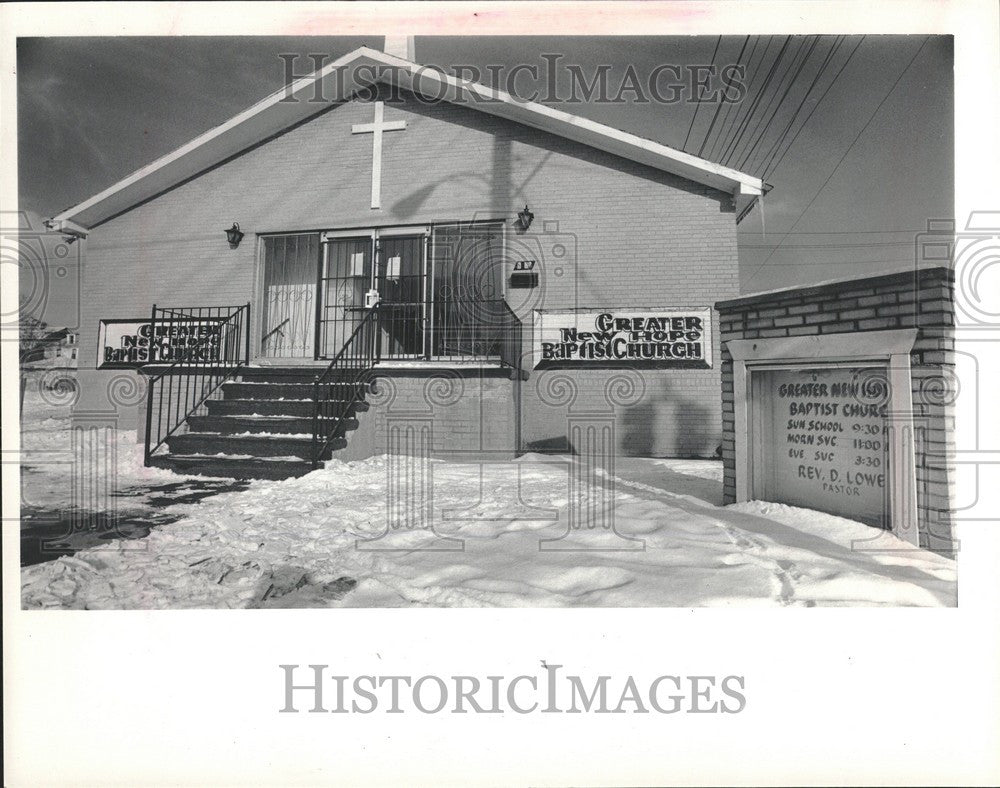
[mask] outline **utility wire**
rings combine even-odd
[[[752,129],[747,128],[747,143],[739,146],[732,153],[732,166],[742,168],[743,164],[741,159],[745,159],[748,154],[753,151],[756,139],[761,131],[765,130],[770,119],[765,123],[765,119],[774,107],[775,112],[781,105],[781,100],[776,101],[779,97],[788,75],[795,70],[797,61],[803,50],[807,39],[803,38],[796,40],[796,49],[790,56],[788,63],[777,80],[773,91],[767,101],[760,106],[761,113],[754,124]]]
[[[686,151],[688,142],[702,102],[696,95],[697,101],[682,149]],[[721,42],[721,34],[717,39],[711,60],[711,64],[714,66]]]
[[[754,135],[752,140],[738,166],[741,170],[757,152],[758,147],[765,137],[779,111],[792,88],[804,69],[805,64],[818,43],[820,37],[816,36],[813,40],[784,90],[770,115],[758,134]],[[791,72],[796,58],[792,59],[787,73]],[[780,81],[775,91],[780,90],[781,85]],[[804,41],[800,50],[806,45]]]
[[[837,36],[834,40],[824,59],[814,75],[813,79],[785,127],[777,136],[773,144],[764,155],[759,168],[762,173],[766,172],[773,161],[779,149],[787,137],[816,86],[822,78],[843,42],[845,36]]]
[[[921,43],[893,84],[874,110],[865,124],[856,135],[831,172],[810,201],[800,213],[790,229],[793,230],[826,187],[861,136],[868,128],[882,107],[891,95],[918,56],[929,39],[926,35]],[[758,274],[771,258],[787,237],[787,232],[765,259],[755,270],[747,280],[748,283]]]
[[[816,103],[805,118],[803,122],[795,133],[791,140],[769,171],[765,173],[765,178],[777,170],[801,133],[841,75],[865,39],[865,36],[862,36],[838,70]]]
[[[911,233],[913,234],[926,232],[925,228],[909,229],[877,230],[869,230],[865,231],[857,230],[831,231],[790,231],[785,235],[853,235],[876,234]],[[767,233],[760,231],[746,231],[740,230],[739,235],[767,235]]]
[[[755,67],[752,76],[747,80],[748,96],[737,109],[732,122],[723,135],[722,143],[717,155],[713,144],[713,157],[720,161],[724,158],[725,152],[743,122],[744,107],[748,110],[753,100],[748,100],[751,87],[756,83],[758,75],[762,73],[774,37],[769,36],[762,51],[761,58]]]
[[[771,264],[774,267],[788,267],[792,266],[799,267],[829,266],[844,265],[886,265],[890,264],[907,265],[911,265],[915,262],[912,257],[907,259],[865,260],[847,260],[843,261],[833,260],[818,261],[814,260],[804,261],[777,261]]]
[[[905,240],[907,241],[888,242],[836,243],[821,243],[799,244],[792,246],[786,246],[785,249],[814,249],[818,248],[829,249],[858,248],[888,247],[897,246],[909,246],[913,244],[914,240]],[[771,248],[771,244],[744,244],[742,248]]]
[[[698,156],[701,157],[705,147],[718,119],[722,109],[724,101],[720,98],[707,131],[698,150]],[[741,49],[736,59],[736,63],[740,63],[750,38],[749,34],[745,38]],[[732,105],[727,104],[727,108]]]
[[[786,36],[785,41],[772,64],[765,78],[763,85],[753,101],[743,124],[734,139],[723,153],[724,162],[729,165],[734,150],[740,146],[744,135],[752,117],[755,113],[762,97],[769,87],[777,67],[783,56],[791,40],[791,36]]]
[[[732,136],[722,152],[721,158],[728,164],[735,149],[741,144],[743,136],[755,116],[757,109],[768,89],[778,66],[790,41],[790,37],[785,37],[785,40],[775,57],[771,62],[761,83],[761,87],[754,95],[749,104],[747,113],[737,120]],[[762,60],[761,69],[765,65]]]
[[[726,109],[726,114],[722,116],[722,124],[717,132],[707,155],[711,157],[715,155],[715,150],[722,138],[728,135],[729,131],[726,127],[726,123],[729,119],[729,115],[734,105],[730,104]],[[760,35],[754,39],[753,45],[750,49],[750,57],[747,58],[747,62],[743,69],[743,75],[745,79],[753,62],[753,58],[757,51],[757,46],[761,41]],[[754,80],[751,76],[743,85],[744,89],[749,93],[749,87],[746,87]],[[736,117],[739,117],[741,107],[737,107],[736,112]],[[763,51],[767,52],[767,46],[765,46]],[[756,68],[753,75],[757,74]]]

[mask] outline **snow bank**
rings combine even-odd
[[[720,507],[721,465],[713,461],[620,459],[602,484],[613,489],[616,536],[591,519],[578,530],[569,530],[569,476],[573,458],[527,455],[511,463],[463,464],[434,461],[430,468],[434,530],[411,527],[417,506],[395,507],[387,498],[387,489],[419,490],[419,474],[400,477],[386,457],[347,463],[336,461],[304,477],[277,482],[255,482],[247,489],[172,508],[185,516],[155,529],[145,539],[117,541],[22,571],[22,601],[29,608],[321,607],[330,606],[520,606],[955,605],[955,569],[953,560],[919,550],[861,524],[805,510],[759,502]],[[858,545],[880,534],[880,553]],[[593,501],[603,490],[591,487],[583,491]]]

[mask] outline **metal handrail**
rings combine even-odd
[[[291,318],[286,318],[264,335],[261,339],[262,344],[275,333],[280,333],[284,334],[282,328],[286,323],[290,322]]]
[[[313,381],[313,420],[312,465],[316,468],[351,412],[353,406],[361,397],[362,384],[378,360],[393,357],[392,353],[384,354],[379,345],[379,338],[386,328],[384,320],[392,321],[392,315],[383,315],[383,311],[394,309],[396,304],[381,302],[366,310],[346,341],[324,370]],[[509,368],[518,376],[525,377],[521,359],[524,325],[506,302],[502,301],[502,306],[497,317],[487,323],[474,325],[473,335],[477,338],[489,335],[489,345],[496,348],[495,360],[498,356],[501,366]],[[339,398],[332,395],[338,390],[344,392]],[[469,355],[483,357],[483,352],[474,352]]]
[[[315,377],[313,384],[313,419],[312,466],[317,469],[324,454],[349,414],[353,405],[360,397],[359,390],[365,375],[373,368],[375,356],[374,350],[378,324],[379,305],[377,304],[367,310],[344,344],[323,372]],[[347,387],[349,394],[342,399],[335,399],[330,396],[338,384]],[[330,380],[335,372],[344,373],[339,380]],[[325,421],[327,428],[321,429]]]
[[[519,375],[525,376],[525,371],[522,366],[523,336],[523,326],[522,322],[504,299],[503,305],[508,321],[500,341],[500,355],[501,365],[509,367]]]
[[[237,374],[242,367],[249,364],[250,350],[250,303],[237,307],[159,308],[153,304],[150,327],[150,353],[155,346],[157,324],[167,323],[172,326],[179,322],[215,321],[219,325],[214,335],[208,335],[181,351],[164,370],[148,378],[144,462],[148,466],[151,457],[204,403],[222,384]],[[212,347],[214,340],[219,346],[219,359],[199,360],[200,352]],[[170,317],[158,320],[158,314]],[[154,410],[156,415],[154,436]]]

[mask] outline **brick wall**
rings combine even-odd
[[[954,447],[954,345],[953,270],[937,267],[736,298],[718,303],[722,348],[722,394],[724,493],[727,504],[736,500],[733,364],[725,345],[729,340],[851,333],[863,344],[865,331],[917,328],[918,334],[910,357],[912,402],[917,430],[916,463],[918,515],[921,544],[936,550],[951,551],[950,495],[953,471],[944,458]]]
[[[526,235],[508,233],[507,259],[537,259],[541,285],[535,290],[510,290],[507,298],[524,323],[529,343],[533,309],[704,307],[739,292],[735,219],[727,194],[467,107],[419,102],[403,93],[404,102],[386,104],[386,120],[406,119],[408,128],[384,135],[381,210],[370,209],[371,135],[350,133],[352,124],[372,121],[373,106],[359,101],[341,104],[94,228],[88,241],[82,279],[81,407],[100,407],[107,398],[108,373],[95,373],[97,328],[100,318],[146,316],[153,303],[169,306],[240,304],[253,300],[259,234],[491,218],[512,219],[528,203],[536,221]],[[718,411],[707,403],[719,384],[718,358],[712,370],[645,371],[645,398],[621,410],[620,449],[623,453],[713,455],[722,434]],[[536,447],[564,440],[567,409],[542,404],[529,380],[524,392],[523,443]],[[579,382],[578,408],[605,408],[604,389],[610,373],[569,372]],[[237,220],[247,236],[236,251],[227,247],[223,230]]]
[[[428,367],[420,370],[378,368],[374,383],[374,392],[367,399],[367,407],[358,413],[359,429],[349,434],[347,447],[336,454],[338,459],[353,460],[386,453],[420,454],[417,446],[406,440],[407,430],[416,433],[426,430],[429,437],[428,456],[457,460],[472,459],[510,460],[516,455],[518,381],[496,369],[436,369]]]

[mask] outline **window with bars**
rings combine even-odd
[[[320,247],[320,237],[318,233],[265,236],[262,240],[263,261],[261,351],[264,356],[274,358],[313,358],[315,350],[316,306],[316,292]]]
[[[503,295],[504,263],[504,226],[502,222],[441,224],[433,227],[433,277],[431,291],[431,355],[439,358],[479,356],[495,356],[498,352],[499,332],[506,318]]]
[[[503,298],[505,225],[502,221],[437,224],[429,227],[377,229],[320,233],[300,233],[262,237],[263,273],[261,296],[261,354],[270,358],[332,358],[345,345],[369,306],[368,292],[376,291],[380,305],[377,351],[381,359],[452,359],[497,356],[500,332],[510,317]]]

